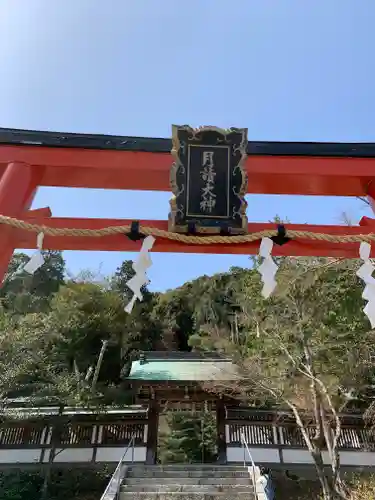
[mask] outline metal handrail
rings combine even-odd
[[[254,497],[256,500],[257,496],[257,491],[255,475],[255,464],[251,453],[248,446],[245,436],[243,432],[240,433],[243,447],[244,463],[244,469],[246,466],[246,451],[248,453],[252,467],[252,475],[253,483]]]
[[[121,485],[123,478],[123,467],[122,469],[124,459],[131,445],[132,447],[132,458],[131,463],[135,462],[134,461],[135,434],[133,434],[112,476],[100,500],[114,500],[117,498]]]

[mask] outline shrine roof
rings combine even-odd
[[[158,381],[174,381],[178,382],[191,381],[232,380],[238,377],[236,367],[229,358],[224,358],[216,353],[201,353],[163,352],[149,352],[143,354],[139,360],[133,362],[129,376],[129,380]]]
[[[118,136],[94,134],[85,134],[27,130],[0,128],[0,144],[72,148],[99,149],[127,151],[138,151],[158,153],[170,153],[172,146],[172,141],[168,138],[154,138],[127,136]],[[334,157],[375,157],[375,143],[340,143],[294,142],[249,141],[247,155],[282,156],[311,156]]]

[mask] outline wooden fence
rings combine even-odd
[[[300,430],[295,424],[247,423],[245,421],[240,423],[227,423],[228,428],[227,445],[232,446],[241,446],[241,434],[242,432],[249,447],[273,447],[278,446],[294,448],[307,448],[304,439]],[[343,426],[339,440],[339,448],[342,450],[348,450],[375,451],[375,436],[373,430],[365,427]],[[308,427],[307,430],[311,438],[315,431],[313,427]]]
[[[53,443],[58,447],[84,447],[107,446],[123,446],[129,443],[132,436],[135,435],[135,445],[143,445],[145,438],[145,429],[147,422],[141,423],[130,423],[126,422],[106,423],[95,422],[83,423],[70,423],[60,424],[53,426],[48,423],[8,423],[0,426],[0,448],[27,448],[49,446]]]

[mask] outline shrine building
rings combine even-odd
[[[227,381],[231,382],[238,378],[237,369],[230,360],[214,352],[204,353],[178,352],[162,351],[158,352],[145,352],[141,354],[140,359],[132,363],[129,379],[135,394],[136,404],[148,402],[149,408],[147,455],[147,462],[156,462],[156,456],[159,416],[166,412],[175,410],[196,412],[209,411],[215,413],[217,428],[217,444],[218,456],[223,460],[226,454],[225,429],[226,405],[230,401],[207,391],[207,385],[214,387],[215,383]],[[204,389],[201,384],[206,384]]]
[[[274,469],[313,467],[312,458],[293,416],[287,411],[242,406],[239,401],[210,392],[209,388],[221,383],[231,382],[239,377],[237,370],[230,360],[215,353],[163,352],[142,352],[138,360],[133,361],[128,379],[134,392],[135,404],[114,408],[89,409],[52,406],[36,407],[21,401],[10,402],[4,410],[0,427],[0,468],[19,467],[38,467],[52,463],[57,466],[68,464],[92,467],[103,464],[114,465],[122,459],[124,463],[155,464],[159,463],[157,450],[160,433],[160,423],[168,411],[187,411],[199,416],[200,412],[210,412],[216,420],[217,438],[217,463],[231,465],[249,463],[244,443],[248,448],[255,463],[270,466]],[[371,429],[367,428],[360,412],[341,414],[342,430],[339,441],[340,461],[343,468],[375,468],[375,441]],[[328,451],[323,458],[329,464]]]

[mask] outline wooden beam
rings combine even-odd
[[[50,208],[51,207],[43,207],[43,208],[27,210],[22,216],[22,218],[48,218],[52,216],[52,212]]]
[[[134,242],[130,240],[124,234],[96,238],[92,237],[73,237],[61,236],[55,237],[45,236],[44,247],[53,250],[80,250],[125,251],[138,252],[141,246],[141,242]],[[302,239],[297,241],[291,241],[282,246],[274,245],[273,256],[323,256],[353,258],[358,257],[359,243],[335,244]],[[259,241],[243,244],[188,245],[165,239],[157,238],[153,248],[153,252],[236,254],[257,254],[259,249]],[[39,224],[60,228],[78,228],[97,229],[109,226],[125,225],[130,224],[132,220],[114,219],[88,219],[58,218],[35,219],[27,217],[25,220]],[[356,235],[373,233],[375,228],[355,226],[325,226],[293,224],[288,224],[286,229],[327,233],[339,235],[348,234]],[[36,249],[36,234],[30,232],[13,229],[17,244],[17,248],[30,249]],[[276,225],[269,223],[250,223],[248,227],[250,234],[262,230],[275,229],[276,235]],[[143,220],[141,225],[167,230],[168,221]]]
[[[100,149],[60,148],[36,146],[0,145],[0,173],[6,164],[12,161],[25,162],[31,165],[45,168],[40,185],[65,187],[170,191],[169,174],[172,162],[171,154],[156,152],[107,150]],[[363,196],[367,195],[367,187],[375,176],[375,158],[368,157],[297,156],[277,155],[254,155],[248,157],[246,165],[249,180],[247,192],[257,194],[269,194]]]

